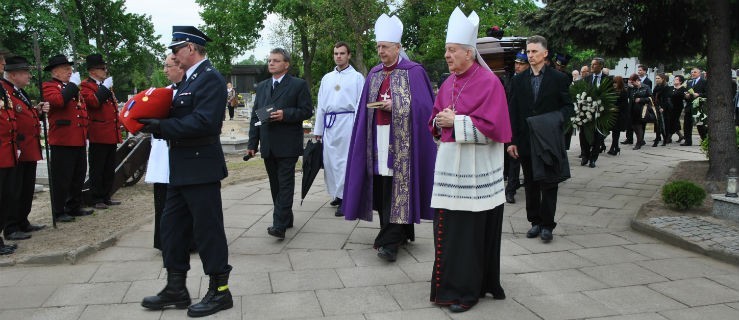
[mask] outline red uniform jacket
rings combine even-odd
[[[101,85],[99,86],[94,79],[90,78],[82,82],[80,86],[80,91],[87,107],[90,121],[88,128],[88,138],[90,143],[111,144],[116,144],[121,142],[120,126],[118,116],[117,102],[112,92],[107,88]]]
[[[19,161],[23,161],[34,162],[42,159],[40,139],[41,128],[39,116],[39,112],[34,108],[28,95],[21,89],[16,89],[13,84],[2,78],[2,85],[8,93],[15,112],[16,119],[17,133],[16,139],[20,154]]]
[[[86,107],[83,100],[80,97],[78,87],[73,83],[65,84],[55,78],[51,80],[43,83],[43,97],[50,105],[50,110],[48,115],[50,127],[48,140],[50,145],[65,146],[85,146],[87,137],[88,117]]]
[[[6,168],[15,167],[17,160],[16,131],[16,124],[15,113],[9,98],[4,88],[0,86],[0,168]]]

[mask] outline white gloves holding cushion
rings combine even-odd
[[[112,76],[107,78],[103,81],[103,86],[104,86],[109,89],[111,89],[113,85],[113,78]]]

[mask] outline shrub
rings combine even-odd
[[[706,158],[709,158],[709,151],[708,151],[710,146],[708,137],[705,138],[707,139],[702,140],[700,146],[701,151],[705,154]],[[736,140],[737,148],[739,151],[739,126],[737,126],[736,128],[735,126],[736,136]]]
[[[665,203],[679,210],[683,210],[696,207],[701,205],[706,197],[706,193],[701,187],[690,181],[675,181],[665,185],[662,190],[662,198]]]

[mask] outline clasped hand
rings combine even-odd
[[[436,125],[439,127],[443,128],[445,127],[450,128],[454,126],[454,119],[456,114],[455,111],[449,108],[445,108],[444,110],[437,114],[435,119],[436,121]]]

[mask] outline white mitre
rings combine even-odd
[[[401,43],[401,40],[403,32],[403,25],[399,18],[396,16],[389,17],[389,16],[383,13],[377,20],[375,23],[375,30],[376,42],[384,41],[383,42]]]
[[[473,11],[468,17],[464,15],[460,8],[456,7],[449,19],[447,31],[446,43],[450,43],[468,45],[476,48],[479,23],[479,16]],[[477,50],[476,51],[476,58],[482,67],[490,71],[490,69]]]

